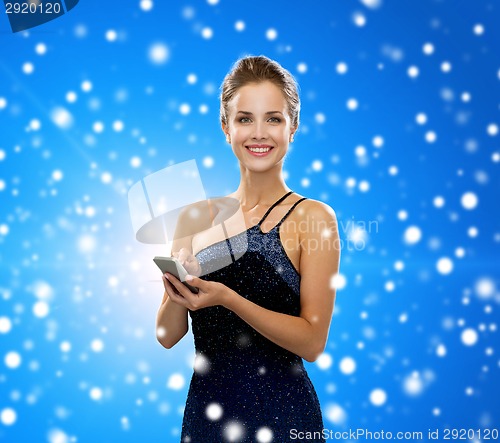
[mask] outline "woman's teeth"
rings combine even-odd
[[[260,153],[268,152],[271,148],[255,148],[249,147],[248,149],[253,152]]]

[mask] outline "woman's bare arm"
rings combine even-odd
[[[188,309],[185,307],[171,301],[165,289],[163,298],[157,315],[156,326],[156,335],[158,340],[161,345],[168,349],[172,348],[188,331]]]
[[[168,283],[163,275],[162,278],[165,290],[158,312],[156,322],[156,333],[157,339],[161,345],[168,349],[172,347],[181,340],[188,331],[188,308],[172,301],[166,291]],[[186,212],[182,211],[179,216],[179,220],[177,224],[172,245],[172,257],[183,248],[187,248],[192,253],[192,232],[186,231]]]

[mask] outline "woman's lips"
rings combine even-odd
[[[248,152],[252,155],[260,157],[266,156],[273,148],[272,146],[268,145],[263,145],[253,144],[255,145],[251,145],[245,146]]]

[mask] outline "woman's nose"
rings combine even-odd
[[[260,139],[267,138],[267,129],[265,123],[261,122],[256,122],[253,127],[254,129],[254,135],[253,133],[255,139]]]

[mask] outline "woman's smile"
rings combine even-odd
[[[253,145],[246,146],[246,147],[250,154],[259,157],[266,156],[273,148],[274,147],[266,144],[251,144]]]

